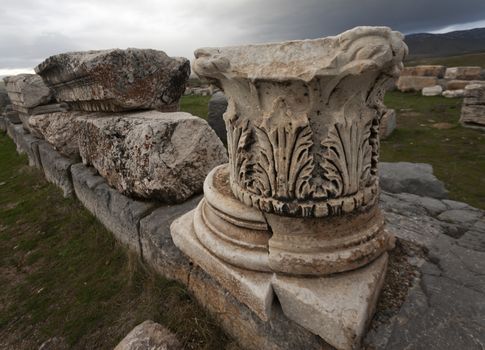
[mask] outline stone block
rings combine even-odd
[[[379,172],[379,181],[381,188],[385,191],[393,193],[409,193],[436,198],[447,198],[448,193],[444,186],[444,184],[433,175],[433,170],[431,165],[422,163],[414,163],[404,162],[388,163],[382,162],[378,164]]]
[[[38,145],[40,159],[46,179],[60,188],[63,192],[64,197],[71,197],[73,194],[73,185],[71,177],[70,168],[75,162],[72,160],[61,155],[51,146],[45,142],[40,142]]]
[[[19,113],[15,111],[11,110],[12,111],[7,111],[4,113],[4,117],[14,124],[21,124],[22,122],[20,118],[19,117]]]
[[[159,324],[149,320],[147,320],[134,328],[115,348],[114,350],[183,350],[181,343],[177,340],[176,336],[167,329]]]
[[[424,88],[438,85],[438,80],[436,77],[418,76],[400,76],[396,84],[399,91],[403,92],[407,92],[420,91]]]
[[[227,108],[228,102],[225,96],[222,91],[218,91],[213,94],[208,104],[208,115],[207,120],[212,129],[213,129],[224,144],[227,144],[227,135],[225,123],[223,116]]]
[[[170,229],[174,244],[188,256],[199,266],[227,289],[237,300],[246,305],[264,321],[268,321],[271,316],[271,305],[273,301],[273,291],[271,285],[272,274],[247,270],[230,265],[217,258],[200,243],[194,231],[193,224],[194,211],[191,211],[173,222]]]
[[[321,338],[290,320],[284,315],[278,303],[273,303],[271,313],[271,320],[266,322],[261,319],[245,305],[241,303],[236,299],[220,284],[212,277],[197,266],[194,266],[190,273],[189,290],[199,302],[203,306],[214,316],[225,331],[238,342],[243,349],[254,350],[268,349],[273,350],[293,350],[297,349],[314,350],[336,350]]]
[[[191,263],[187,257],[174,245],[170,232],[170,226],[175,219],[195,208],[202,196],[196,196],[183,203],[174,205],[165,205],[156,209],[149,215],[143,218],[140,222],[140,238],[142,255],[145,262],[152,266],[158,272],[165,277],[179,281],[187,285],[191,268]]]
[[[446,89],[449,90],[458,90],[465,89],[465,88],[467,85],[480,83],[481,81],[460,80],[459,80],[451,80],[446,83]]]
[[[80,161],[78,139],[79,131],[75,122],[76,118],[87,113],[73,111],[71,112],[58,112],[45,114],[33,115],[29,117],[29,125],[32,133],[44,139],[56,149],[61,155]]]
[[[375,261],[365,267],[349,272],[326,277],[301,279],[282,275],[274,275],[273,286],[284,313],[288,318],[296,322],[314,333],[319,335],[327,342],[336,348],[349,350],[358,348],[373,314],[375,309],[379,293],[383,284],[386,270],[388,257],[386,253]]]
[[[20,154],[26,154],[28,158],[29,164],[31,166],[33,166],[39,169],[42,169],[42,165],[39,152],[39,144],[40,140],[28,133],[19,133],[16,138],[17,152]]]
[[[190,73],[190,65],[189,60],[182,58],[170,58],[162,51],[147,49],[131,49],[124,50],[116,49],[96,51],[76,52],[65,53],[49,57],[34,69],[53,90],[57,101],[68,103],[72,109],[87,111],[108,111],[112,112],[139,109],[156,109],[169,112],[178,110],[179,100],[183,93]]]
[[[156,208],[158,204],[154,202],[145,202],[137,201],[122,195],[108,186],[103,178],[96,174],[96,170],[79,163],[71,167],[72,178],[74,190],[77,197],[89,211],[95,215],[106,228],[111,231],[118,240],[141,255],[141,251],[139,231],[139,224],[141,219],[146,216]]]
[[[183,112],[171,113],[163,113],[155,111],[117,114],[112,116],[92,115],[77,118],[77,125],[80,154],[85,164],[94,166],[109,184],[123,194],[139,198],[155,199],[168,203],[180,203],[194,195],[202,192],[203,182],[208,173],[216,166],[227,162],[226,149],[205,120]]]
[[[6,90],[15,111],[27,113],[29,108],[33,108],[40,105],[49,103],[52,99],[52,95],[50,90],[44,83],[41,77],[35,74],[21,74],[4,78]]]
[[[425,96],[440,96],[443,90],[443,89],[440,85],[436,85],[434,86],[422,88],[422,95]]]
[[[439,78],[443,78],[446,70],[446,67],[441,65],[419,65],[421,66],[408,67],[404,67],[404,68],[401,72],[401,76],[429,76]]]
[[[463,98],[465,94],[465,92],[463,89],[459,89],[457,90],[447,90],[443,91],[442,96],[448,98]]]
[[[462,107],[460,121],[461,124],[466,127],[480,129],[485,131],[485,84],[469,84],[465,89],[465,96]]]
[[[478,66],[465,66],[461,67],[451,67],[446,69],[445,75],[444,79],[455,80],[480,80],[481,76],[482,68]]]

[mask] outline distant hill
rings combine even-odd
[[[485,52],[485,28],[476,28],[476,29],[457,31],[441,34],[420,33],[407,35],[405,41],[409,48],[410,60],[422,57],[438,57],[458,55],[480,52]]]

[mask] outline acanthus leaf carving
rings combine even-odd
[[[330,130],[326,139],[321,142],[323,149],[322,159],[320,165],[324,172],[325,181],[322,186],[329,197],[336,197],[352,195],[366,186],[369,181],[371,174],[373,148],[371,138],[371,126],[372,122],[370,121],[361,126],[344,118],[343,122],[334,124]]]
[[[261,125],[255,127],[257,153],[258,157],[254,166],[255,174],[254,189],[256,193],[269,197],[281,198],[289,200],[296,199],[298,200],[308,198],[313,190],[310,181],[314,167],[314,161],[310,149],[313,144],[312,137],[312,131],[309,125],[308,117],[305,113],[294,115],[282,97],[275,100],[271,113],[264,116]]]

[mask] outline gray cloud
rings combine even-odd
[[[137,47],[162,49],[170,55],[177,55],[192,58],[193,49],[205,46],[236,45],[245,43],[310,38],[333,35],[358,25],[386,25],[405,33],[438,30],[446,26],[485,20],[485,0],[316,0],[205,0],[175,0],[171,1],[143,0],[63,0],[18,0],[5,2],[0,13],[0,69],[31,68],[50,55],[61,52],[92,49]]]

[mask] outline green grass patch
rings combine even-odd
[[[388,107],[396,109],[397,113],[397,128],[392,135],[381,143],[381,160],[390,162],[403,161],[428,163],[432,165],[436,176],[445,183],[446,187],[450,192],[450,198],[468,203],[485,210],[485,133],[480,131],[462,127],[458,122],[461,110],[462,99],[448,99],[441,97],[424,97],[419,94],[391,92],[386,95],[385,102]],[[443,130],[438,123],[446,123]]]
[[[191,297],[182,285],[162,278],[141,263],[137,257],[118,244],[112,235],[76,200],[63,198],[59,189],[45,181],[41,172],[28,166],[25,157],[17,156],[14,144],[4,133],[0,132],[0,332],[2,346],[13,349],[35,349],[44,341],[55,336],[64,337],[72,349],[111,349],[136,325],[148,319],[160,322],[176,333],[186,349],[223,349],[229,340],[200,306]]]
[[[411,59],[405,62],[405,66],[428,65],[443,65],[448,67],[463,66],[480,66],[485,69],[485,53],[473,53],[471,54],[467,54],[455,56],[442,57],[430,58],[419,58]]]
[[[187,112],[193,115],[198,116],[204,119],[207,119],[208,107],[208,103],[211,97],[212,96],[202,96],[189,95],[181,97],[180,106],[181,111]]]

